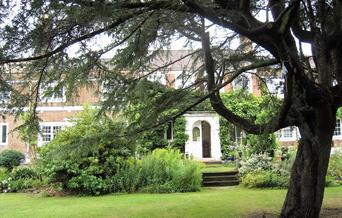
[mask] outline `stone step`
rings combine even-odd
[[[208,187],[219,186],[229,186],[238,185],[240,181],[239,178],[239,172],[237,171],[230,171],[226,172],[206,172],[202,173],[202,186]]]
[[[226,175],[224,176],[208,176],[202,177],[203,179],[203,181],[228,181],[237,180],[240,178],[236,175]]]
[[[237,175],[240,173],[237,171],[229,171],[225,172],[203,172],[202,175],[203,177],[212,176],[226,176],[233,175]]]
[[[220,161],[203,161],[204,164],[209,165],[214,165],[221,164],[224,162]]]
[[[239,182],[241,181],[237,180],[233,180],[231,181],[204,181],[203,180],[202,185],[206,187],[221,186],[230,186],[239,185]]]

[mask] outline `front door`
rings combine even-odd
[[[202,157],[205,158],[210,158],[211,156],[211,128],[209,123],[205,121],[203,121],[201,122],[202,132]]]

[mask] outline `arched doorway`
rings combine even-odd
[[[202,134],[202,157],[205,158],[210,158],[211,156],[211,127],[209,123],[205,121],[203,121],[201,122]]]

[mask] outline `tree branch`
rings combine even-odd
[[[122,16],[117,20],[111,24],[105,27],[76,38],[72,40],[61,45],[53,50],[49,52],[45,52],[44,54],[32,57],[24,58],[12,59],[8,59],[0,60],[0,65],[6,64],[7,63],[11,63],[26,62],[31,61],[38,60],[50,57],[62,51],[72,45],[85,40],[88,39],[112,29],[118,26],[128,20],[132,18],[142,14],[146,12],[147,11],[143,10],[142,11],[131,13],[125,16]]]
[[[209,97],[211,104],[216,112],[222,116],[229,121],[245,130],[250,133],[259,134],[266,133],[270,133],[287,126],[291,124],[285,119],[289,111],[289,106],[291,105],[286,104],[286,109],[282,108],[279,116],[275,119],[266,124],[259,125],[252,123],[248,120],[236,115],[231,111],[227,108],[225,106],[221,99],[218,91],[215,91],[215,62],[211,54],[210,43],[209,37],[208,33],[202,33],[202,46],[204,53],[204,57],[208,80],[208,92],[212,93]]]

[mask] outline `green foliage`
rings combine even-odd
[[[159,193],[181,192],[198,191],[201,185],[201,167],[198,162],[188,159],[184,159],[179,150],[167,149],[156,149],[151,153],[144,157],[139,161],[128,161],[120,168],[115,176],[111,178],[111,184],[110,189],[114,192],[128,192],[130,193],[140,191],[144,192]]]
[[[336,152],[336,153],[331,155],[329,163],[329,165],[327,173],[327,178],[328,176],[331,180],[335,180],[336,184],[342,185],[342,152],[340,151],[341,152]]]
[[[182,116],[175,120],[172,124],[173,132],[173,140],[168,141],[165,136],[165,134],[169,125],[168,123],[151,130],[145,131],[138,137],[137,144],[137,150],[139,154],[144,154],[157,148],[161,148],[170,147],[178,149],[183,151],[186,142],[189,136],[185,132],[186,119]]]
[[[333,187],[341,185],[341,182],[335,179],[335,177],[330,176],[326,176],[325,185],[325,187]]]
[[[0,181],[6,178],[7,178],[8,174],[8,170],[6,168],[2,167],[0,167]]]
[[[274,153],[278,146],[275,134],[261,135],[247,134],[247,142],[250,146],[250,152],[254,154],[258,154],[265,153],[269,154],[269,156],[274,157]]]
[[[142,183],[146,190],[150,192],[178,192],[199,191],[201,184],[201,168],[199,164],[195,161],[188,159],[183,159],[182,155],[178,150],[157,149],[152,152],[152,154],[147,156],[143,159],[141,164],[142,168],[141,172],[142,178]]]
[[[5,150],[0,153],[0,167],[4,167],[8,169],[8,170],[12,170],[15,166],[19,166],[25,159],[25,155],[18,151],[7,149],[9,150]]]
[[[236,149],[237,145],[234,139],[235,135],[234,130],[234,126],[225,119],[221,117],[220,118],[219,120],[220,124],[220,129],[219,133],[221,146],[222,158],[224,160],[228,159],[230,157],[236,157]]]
[[[132,193],[136,192],[141,188],[142,184],[141,166],[140,162],[130,161],[128,161],[120,168],[115,176],[111,178],[110,186],[109,187],[112,193],[113,192],[123,192]]]
[[[35,162],[37,155],[37,137],[39,130],[39,123],[37,119],[35,119],[32,115],[36,112],[34,112],[31,107],[30,110],[21,115],[21,119],[24,124],[23,125],[19,127],[19,135],[20,139],[26,143],[26,145],[28,145],[30,150],[31,162]]]
[[[237,115],[256,123],[261,123],[269,121],[274,116],[276,111],[279,106],[279,101],[270,99],[268,96],[256,97],[249,93],[242,91],[232,91],[232,92],[221,94],[221,97],[226,107],[233,111]],[[246,134],[246,139],[242,140],[236,141],[235,136],[235,131],[242,131],[236,128],[231,124],[223,118],[220,118],[220,137],[222,149],[223,157],[225,160],[228,157],[236,156],[236,147],[241,144],[248,145],[249,149],[248,154],[257,153],[267,153],[271,156],[275,155],[274,154],[274,150],[278,147],[276,140],[275,134],[263,135],[258,135]],[[271,104],[274,107],[270,107]]]
[[[277,173],[273,171],[257,171],[259,172],[249,173],[243,176],[242,183],[245,186],[249,188],[266,188],[270,187],[277,188],[286,188],[288,187],[289,179],[288,175],[282,175]]]
[[[245,160],[240,162],[241,166],[239,169],[240,174],[243,175],[251,173],[256,173],[260,171],[268,171],[273,169],[272,160],[272,158],[265,154],[252,154],[249,158]]]
[[[26,167],[18,167],[12,170],[11,175],[11,176],[14,180],[21,179],[39,179],[38,173],[36,171],[33,167],[29,167],[25,166]]]
[[[170,144],[171,147],[174,148],[180,149],[182,152],[184,149],[185,144],[189,137],[185,132],[186,121],[185,117],[181,116],[174,121],[173,128],[173,139]]]
[[[342,107],[341,107],[337,110],[336,117],[337,118],[342,119]]]
[[[0,192],[15,192],[24,191],[28,189],[37,188],[41,186],[42,185],[37,173],[33,168],[29,167],[17,167],[13,169],[11,173],[8,173],[0,179]]]
[[[47,183],[52,185],[62,191],[96,195],[108,192],[107,183],[107,178],[114,176],[117,170],[127,157],[133,154],[134,150],[131,141],[125,137],[123,137],[126,124],[118,120],[114,120],[104,116],[96,119],[97,110],[86,109],[73,120],[74,124],[73,126],[61,131],[52,141],[41,149],[40,154],[40,158],[38,164],[39,168]]]
[[[7,179],[8,185],[6,192],[21,192],[25,191],[29,189],[36,189],[41,187],[42,186],[42,182],[41,181],[37,179],[27,178],[22,178],[14,179],[11,177],[10,177]]]

